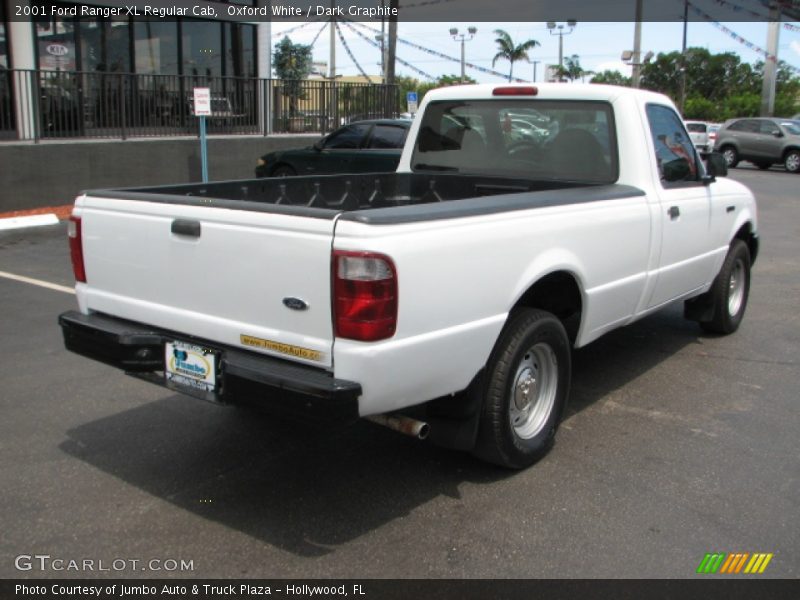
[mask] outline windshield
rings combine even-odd
[[[527,100],[497,98],[490,100],[458,101],[442,101],[429,104],[424,114],[412,157],[412,170],[417,171],[430,170],[504,175],[517,177],[599,183],[611,183],[617,180],[617,152],[611,107],[604,102]]]
[[[689,132],[696,133],[704,133],[707,129],[706,124],[702,123],[687,123],[686,125]]]
[[[800,135],[800,122],[781,122],[781,126],[783,127],[785,131],[793,135]]]

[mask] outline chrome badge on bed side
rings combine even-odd
[[[294,297],[287,297],[283,299],[283,304],[287,307],[293,310],[306,310],[310,307],[304,300]]]

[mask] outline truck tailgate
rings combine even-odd
[[[221,343],[321,367],[331,367],[332,334],[330,264],[334,219],[203,206],[200,198],[196,204],[176,204],[112,198],[90,195],[77,199],[75,215],[80,216],[87,283],[76,286],[82,312],[96,311]]]

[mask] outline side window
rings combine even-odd
[[[355,149],[359,148],[364,137],[370,128],[370,124],[356,124],[349,125],[331,134],[326,140],[324,144],[324,149]]]
[[[698,162],[694,147],[679,117],[672,109],[665,106],[650,104],[646,110],[654,144],[654,149],[662,183],[666,188],[698,181]]]
[[[406,128],[392,125],[379,125],[374,127],[368,147],[378,149],[391,149],[402,148],[408,131]]]
[[[750,119],[742,122],[742,127],[741,131],[748,133],[760,133],[760,127],[759,122],[755,120]]]
[[[759,125],[757,121],[750,119],[744,119],[733,123],[727,128],[732,131],[751,133],[755,133],[759,131]]]
[[[776,124],[770,121],[760,121],[760,134],[773,135],[780,132],[780,131]]]

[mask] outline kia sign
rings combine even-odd
[[[67,41],[55,41],[39,40],[39,69],[50,70],[74,71],[76,69],[75,56],[75,47],[73,42]]]
[[[69,54],[69,49],[67,46],[60,44],[49,44],[46,48],[47,53],[53,56],[59,57],[63,57]]]

